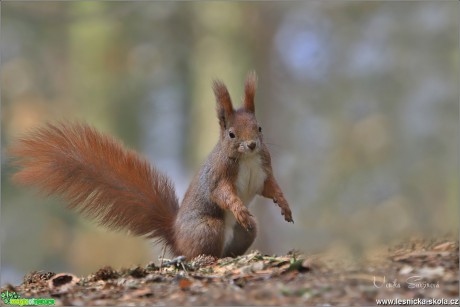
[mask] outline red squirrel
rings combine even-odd
[[[67,202],[69,207],[111,229],[125,229],[134,235],[143,236],[164,242],[174,255],[183,255],[189,260],[201,254],[222,257],[243,255],[256,237],[256,222],[247,207],[256,194],[272,199],[279,206],[286,221],[293,222],[291,210],[273,174],[269,151],[263,140],[262,129],[256,120],[254,101],[257,79],[255,72],[250,72],[245,82],[243,106],[235,111],[226,84],[216,79],[212,85],[217,102],[217,112],[220,129],[219,141],[193,179],[180,206],[171,180],[159,171],[134,151],[124,148],[121,143],[109,136],[102,134],[86,124],[78,123],[48,124],[35,130],[18,141],[9,151],[19,169],[13,176],[13,180],[21,185],[35,186],[45,193],[61,195]]]

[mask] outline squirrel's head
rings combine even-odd
[[[220,141],[222,146],[224,146],[230,157],[236,158],[253,155],[260,152],[262,144],[262,129],[258,123],[255,116],[255,111],[254,100],[257,80],[257,76],[255,72],[250,72],[247,77],[245,83],[245,90],[243,103],[242,107],[236,110],[233,107],[229,93],[224,83],[219,80],[215,80],[213,86],[214,93],[217,101],[217,112],[220,128]]]

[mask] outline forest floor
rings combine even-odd
[[[459,244],[457,239],[413,239],[397,245],[376,250],[373,256],[362,259],[358,263],[337,259],[337,253],[321,253],[313,255],[304,255],[292,252],[285,256],[266,256],[256,252],[235,258],[214,259],[210,257],[199,257],[190,262],[181,262],[179,257],[172,261],[165,261],[159,269],[159,263],[117,271],[109,267],[102,268],[89,276],[80,278],[67,273],[33,272],[26,275],[22,284],[17,286],[9,285],[1,289],[1,293],[17,293],[21,298],[53,298],[55,305],[89,305],[93,306],[118,305],[130,306],[137,305],[170,305],[174,306],[191,305],[224,305],[228,306],[245,305],[377,305],[377,300],[394,299],[414,299],[414,301],[387,302],[391,305],[415,303],[425,305],[431,304],[429,299],[437,299],[434,303],[458,305],[459,289]]]

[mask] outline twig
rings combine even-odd
[[[166,244],[164,244],[162,255],[160,259],[159,272],[162,272],[163,260],[165,255],[166,249]]]

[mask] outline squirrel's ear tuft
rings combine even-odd
[[[245,93],[244,102],[243,106],[245,110],[251,113],[254,113],[255,111],[254,101],[255,93],[257,85],[257,75],[255,71],[252,71],[248,73],[245,83]]]
[[[234,111],[230,96],[228,91],[225,85],[222,81],[218,80],[214,80],[213,85],[213,90],[216,98],[217,104],[217,112],[219,120],[219,123],[222,129],[226,129],[230,120],[233,115]]]

